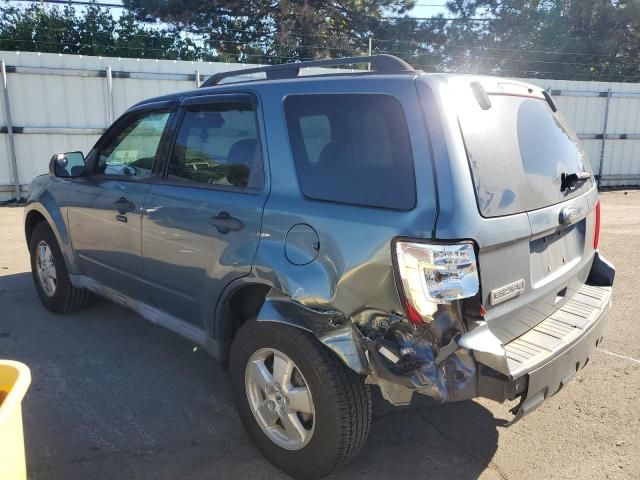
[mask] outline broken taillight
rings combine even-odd
[[[595,208],[595,223],[594,238],[593,243],[594,249],[598,249],[599,242],[600,228],[600,201],[598,197]]]
[[[409,320],[415,323],[421,323],[427,320],[436,312],[438,304],[445,304],[460,299],[471,297],[477,294],[479,290],[479,281],[474,246],[473,242],[465,242],[446,244],[413,242],[408,240],[395,241],[395,251],[397,266],[397,275],[406,313]]]

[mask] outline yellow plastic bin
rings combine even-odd
[[[30,369],[25,365],[18,362],[6,360],[0,360],[0,480],[21,480],[26,479],[26,470],[23,433],[21,403],[31,381]]]

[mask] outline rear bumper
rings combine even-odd
[[[573,298],[552,315],[532,329],[504,346],[506,353],[508,372],[509,377],[513,379],[519,378],[526,374],[532,375],[551,364],[560,363],[576,349],[580,349],[584,343],[599,331],[602,331],[611,302],[611,287],[594,286],[584,285]]]
[[[529,331],[505,345],[500,345],[504,352],[474,351],[474,356],[481,365],[478,380],[478,395],[501,401],[519,396],[522,400],[513,411],[515,417],[512,424],[535,409],[548,398],[552,396],[573,379],[577,372],[587,364],[593,352],[602,340],[608,312],[611,306],[613,276],[616,270],[597,253],[589,280],[572,298],[553,314]]]
[[[593,322],[576,338],[558,353],[541,364],[537,364],[527,374],[527,389],[520,403],[514,411],[515,415],[511,423],[515,422],[534,410],[548,398],[554,395],[574,378],[577,372],[587,364],[591,357],[593,352],[602,340],[608,311],[611,304],[611,287],[590,287],[598,290],[606,299],[603,308],[599,310]]]

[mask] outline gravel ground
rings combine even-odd
[[[28,468],[31,479],[260,479],[287,478],[261,457],[244,432],[234,409],[227,377],[211,358],[186,341],[103,299],[78,314],[55,317],[41,306],[31,283],[28,256],[22,231],[22,208],[0,208],[0,356],[22,361],[31,366],[33,381],[23,405]],[[640,248],[640,191],[602,193],[602,217],[601,250],[618,267],[614,303],[603,343],[590,363],[571,385],[512,428],[504,428],[510,406],[482,400],[437,406],[420,397],[408,408],[393,409],[376,397],[375,418],[369,441],[358,459],[335,475],[335,479],[362,477],[369,479],[404,478],[459,479],[617,479],[640,478],[640,417],[637,392],[640,387],[640,324],[635,309],[640,303],[640,265],[636,256]]]

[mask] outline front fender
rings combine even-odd
[[[359,373],[365,373],[367,369],[367,362],[360,342],[361,334],[355,327],[350,319],[339,312],[316,310],[295,302],[289,298],[272,290],[266,299],[257,317],[257,321],[281,323],[305,330],[315,335],[318,340],[331,350],[350,368]]]
[[[27,204],[24,210],[25,226],[30,216],[36,213],[42,216],[47,222],[52,230],[60,248],[66,263],[67,268],[70,274],[77,274],[81,273],[78,268],[73,251],[66,220],[66,208],[61,206],[54,195],[46,187],[39,189],[36,187],[31,193]]]

